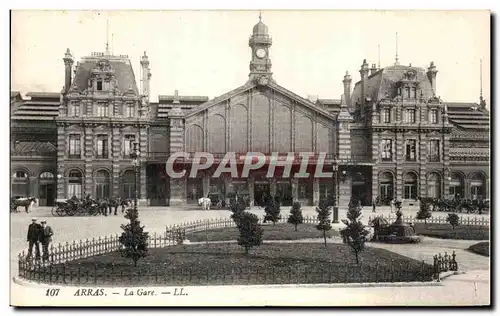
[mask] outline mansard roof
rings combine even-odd
[[[467,103],[451,102],[447,102],[448,113],[449,121],[462,129],[483,130],[489,130],[490,124],[490,118],[489,111],[480,107],[477,103]]]
[[[28,141],[19,141],[14,143],[14,146],[13,151],[17,153],[36,153],[41,154],[48,153],[52,153],[57,151],[57,147],[53,144],[50,142]]]
[[[127,56],[107,56],[103,54],[97,54],[87,57],[83,57],[81,62],[77,63],[76,72],[70,90],[76,88],[81,91],[88,89],[88,81],[91,75],[91,73],[98,65],[99,61],[108,61],[114,71],[114,76],[117,80],[118,92],[125,93],[131,88],[136,95],[139,94],[134,72],[130,61]]]
[[[405,75],[410,71],[414,72],[416,76],[415,80],[418,82],[420,91],[421,90],[423,99],[428,100],[433,96],[431,84],[426,74],[426,70],[424,68],[401,65],[395,65],[383,68],[368,76],[366,84],[365,96],[376,102],[377,102],[385,98],[394,98],[397,94],[397,84],[404,79]],[[352,102],[352,105],[361,99],[361,85],[362,81],[358,81],[355,85],[351,98]]]

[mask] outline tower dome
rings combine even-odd
[[[259,21],[253,28],[253,35],[258,35],[256,36],[262,35],[267,36],[268,34],[268,27],[262,22],[261,17],[260,15],[259,17]]]

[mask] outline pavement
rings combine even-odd
[[[490,300],[489,281],[489,258],[470,253],[466,249],[477,241],[449,240],[436,239],[427,237],[420,244],[412,245],[402,245],[370,243],[370,246],[383,248],[420,260],[431,262],[433,254],[455,251],[460,267],[467,274],[450,276],[442,282],[443,286],[435,287],[414,288],[410,287],[399,289],[395,292],[389,288],[350,289],[339,292],[337,296],[329,292],[328,296],[338,298],[338,305],[392,305],[462,305],[489,304]],[[36,217],[40,220],[45,218],[54,231],[53,244],[64,243],[113,235],[121,233],[120,225],[128,222],[121,213],[117,215],[102,216],[56,217],[51,215],[51,207],[34,207],[28,215],[24,212],[18,213],[12,213],[10,217],[11,252],[11,276],[17,276],[17,257],[20,252],[27,249],[26,237],[27,229],[32,217]],[[151,233],[164,233],[166,225],[179,224],[190,221],[214,218],[226,218],[230,216],[229,210],[217,210],[203,211],[195,206],[189,208],[159,207],[139,207],[141,224]],[[376,214],[372,213],[371,207],[365,207],[362,221],[367,224],[369,216],[376,215],[390,216],[390,207],[378,207]],[[314,207],[303,207],[303,216],[316,216]],[[402,209],[404,216],[415,216],[417,209]],[[26,290],[23,286],[11,282],[11,291]],[[263,209],[255,207],[249,211],[260,216],[264,214]],[[467,217],[489,218],[488,215],[463,214]],[[339,209],[339,219],[345,218],[346,209]],[[446,216],[446,213],[434,212],[433,216]],[[289,213],[288,208],[282,208],[282,215]],[[266,289],[262,289],[262,298],[266,298]],[[335,224],[333,229],[339,229],[343,224]],[[342,297],[347,298],[343,304]],[[203,305],[202,298],[198,304]],[[346,296],[348,292],[353,295]],[[286,289],[293,292],[293,289]]]

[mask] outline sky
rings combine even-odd
[[[11,89],[25,93],[31,91],[60,92],[64,82],[64,53],[69,47],[76,61],[92,52],[104,52],[107,40],[115,55],[126,54],[130,57],[138,85],[139,79],[140,58],[145,50],[149,57],[152,76],[150,85],[151,101],[157,101],[157,95],[172,95],[176,89],[180,95],[198,95],[216,97],[244,84],[248,78],[251,54],[248,42],[253,27],[258,21],[259,11],[212,11],[13,11],[11,29]],[[262,21],[268,26],[273,42],[270,52],[273,76],[278,84],[304,97],[312,95],[322,98],[340,99],[343,89],[342,80],[346,70],[353,76],[353,84],[359,80],[359,68],[365,58],[369,64],[380,62],[382,67],[393,65],[397,47],[400,64],[427,67],[432,60],[438,69],[436,94],[446,101],[465,102],[477,102],[480,91],[480,60],[482,59],[483,96],[489,101],[490,89],[490,20],[488,11],[313,11],[262,10]]]

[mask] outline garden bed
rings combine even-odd
[[[311,224],[302,224],[298,225],[298,231],[295,231],[294,225],[281,223],[276,225],[268,224],[263,225],[264,231],[263,240],[295,240],[308,239],[323,238],[323,232],[316,229],[315,225]],[[237,227],[233,227],[229,228],[224,228],[210,229],[203,231],[186,234],[186,239],[192,242],[215,241],[232,241],[237,240],[239,233]],[[331,230],[326,233],[327,238],[334,236],[340,236],[339,232],[335,230]]]
[[[325,248],[324,244],[317,243],[279,244],[265,244],[253,249],[246,255],[243,248],[234,243],[182,245],[149,250],[149,255],[139,261],[136,268],[130,259],[122,258],[117,251],[107,254],[27,271],[21,277],[45,283],[59,283],[92,286],[184,285],[269,284],[341,283],[374,282],[396,282],[431,281],[433,267],[416,260],[382,249],[368,248],[360,254],[360,262],[358,266],[349,248],[343,244],[330,244]]]
[[[489,240],[490,230],[489,226],[483,226],[461,225],[457,226],[453,229],[450,224],[437,224],[431,223],[427,224],[423,223],[414,223],[415,234],[419,235],[447,239],[477,240]]]
[[[489,257],[490,255],[490,250],[489,252],[490,244],[489,242],[480,242],[478,243],[473,245],[468,248],[468,250],[474,253],[484,256]]]

